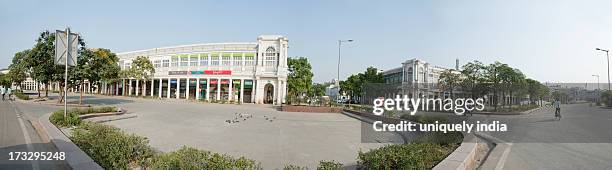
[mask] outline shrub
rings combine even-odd
[[[412,142],[417,143],[431,143],[440,145],[445,146],[457,146],[462,142],[463,138],[463,136],[461,132],[454,131],[445,133],[437,131],[438,132],[424,132],[424,134],[417,139]]]
[[[454,150],[454,147],[444,147],[440,145],[429,143],[410,143],[412,144],[390,145],[380,148],[371,150],[367,152],[359,152],[358,157],[358,163],[361,168],[366,169],[431,169],[441,161]]]
[[[212,153],[208,151],[204,151],[188,147],[183,146],[182,148],[176,151],[171,152],[159,155],[154,158],[151,162],[149,167],[153,169],[261,169],[260,164],[252,160],[242,157],[236,159],[224,154]]]
[[[302,167],[294,165],[287,165],[282,169],[285,170],[306,170],[309,168],[303,167]]]
[[[333,160],[331,161],[320,161],[319,163],[319,167],[318,165],[317,170],[337,170],[342,169],[343,164],[336,162]]]
[[[81,124],[81,120],[79,117],[79,115],[74,112],[69,111],[68,113],[67,111],[67,116],[65,119],[64,115],[64,111],[63,109],[53,112],[52,114],[49,118],[50,122],[56,125],[57,126],[63,127],[76,126]]]
[[[16,97],[22,100],[30,100],[29,96],[19,91],[16,91],[14,94]]]
[[[126,169],[130,168],[130,165],[139,165],[144,168],[147,159],[153,157],[153,150],[148,145],[148,139],[131,134],[126,134],[119,129],[108,125],[93,123],[83,123],[74,130],[70,139],[86,153],[97,163],[105,169]]]
[[[606,91],[601,94],[601,99],[602,103],[606,105],[608,107],[612,107],[612,91]]]

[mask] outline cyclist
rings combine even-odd
[[[555,100],[553,104],[553,105],[555,109],[555,117],[559,119],[561,118],[560,103],[559,99],[555,99]]]

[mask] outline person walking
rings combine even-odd
[[[6,91],[7,97],[8,95],[8,100],[12,100],[12,90],[9,86]]]
[[[5,91],[4,86],[0,86],[0,92],[2,96],[2,99],[4,102],[5,98]]]
[[[561,102],[560,103],[559,99],[555,99],[553,106],[554,106],[555,110],[555,117],[559,119],[561,119],[561,112],[560,108],[561,110],[560,106]]]

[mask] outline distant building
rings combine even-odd
[[[382,72],[383,73],[386,84],[396,85],[398,88],[386,97],[391,97],[397,95],[407,95],[413,97],[438,98],[445,95],[437,86],[440,76],[444,71],[449,70],[448,68],[437,66],[418,59],[410,59],[403,62],[401,67],[393,68]],[[456,73],[459,74],[457,70],[450,69]],[[456,66],[458,69],[458,59],[457,61]]]

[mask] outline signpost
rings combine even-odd
[[[68,66],[76,66],[78,47],[78,34],[71,33],[69,28],[66,28],[66,31],[56,30],[55,49],[55,56],[54,60],[57,65],[65,65],[64,86],[64,118],[68,117],[67,116],[67,88],[68,70]]]

